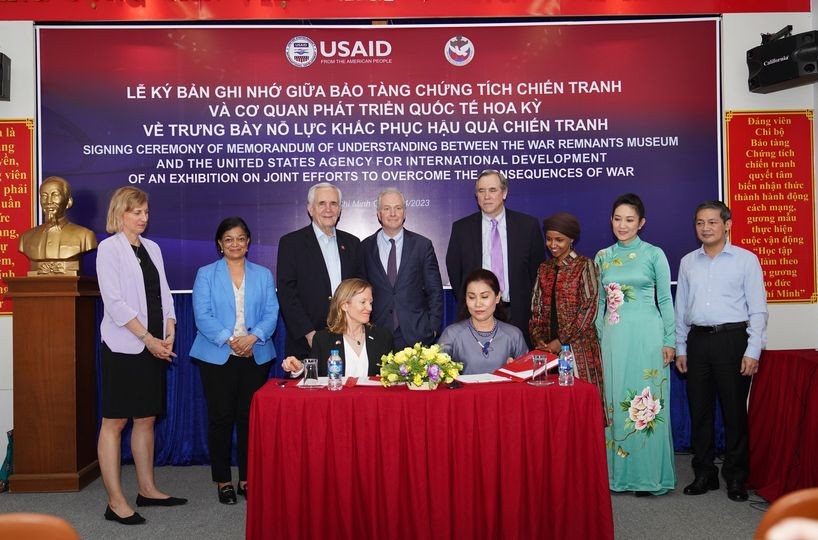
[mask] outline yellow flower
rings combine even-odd
[[[612,264],[616,266],[620,266],[623,264],[621,260],[617,257],[618,258],[613,259]]]
[[[607,262],[605,262],[602,264],[602,268],[603,270],[607,270],[609,267],[609,263]]]
[[[637,256],[637,254],[632,252],[628,256],[628,258],[632,260],[636,258]]]
[[[399,352],[383,356],[381,366],[381,383],[385,386],[389,386],[397,382],[406,381],[417,386],[425,384],[428,378],[427,367],[431,365],[439,366],[441,380],[449,382],[455,379],[463,368],[463,363],[453,362],[448,354],[441,352],[440,345],[435,345],[425,349],[420,343]]]

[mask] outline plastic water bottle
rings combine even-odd
[[[559,386],[574,386],[574,357],[569,345],[562,345],[558,361],[558,382]]]
[[[338,349],[332,349],[327,362],[328,364],[328,389],[332,391],[340,391],[343,387],[343,380],[342,378],[344,369],[343,366],[343,361],[339,354]]]

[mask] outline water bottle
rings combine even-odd
[[[558,382],[559,386],[574,386],[574,357],[569,345],[562,345],[558,361]]]
[[[337,391],[343,389],[343,361],[339,354],[338,349],[332,349],[327,362],[328,364],[328,389],[332,391]]]

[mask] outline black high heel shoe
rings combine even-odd
[[[107,506],[104,515],[105,519],[111,521],[115,521],[121,524],[126,525],[134,525],[146,523],[146,519],[136,512],[131,515],[126,517],[122,517],[116,514],[110,507],[111,506]]]
[[[247,497],[247,485],[242,486],[240,483],[237,488],[237,494],[244,497],[246,501]]]
[[[233,485],[229,484],[217,489],[218,493],[219,502],[222,504],[233,505],[237,504],[236,492],[235,491]]]

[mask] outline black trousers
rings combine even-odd
[[[749,472],[749,453],[747,419],[747,401],[752,377],[740,375],[742,359],[747,345],[746,329],[738,329],[714,333],[690,331],[687,340],[687,393],[691,417],[693,456],[692,465],[696,475],[717,475],[718,471],[714,464],[715,454],[715,406],[717,393],[722,407],[724,423],[726,448],[721,474],[727,482],[745,483]]]
[[[258,366],[252,357],[244,358],[231,355],[224,365],[216,365],[198,360],[198,364],[208,411],[208,443],[211,465],[212,481],[222,483],[231,481],[231,457],[232,437],[234,426],[236,430],[239,481],[245,481],[247,477],[249,422],[250,405],[253,395],[267,380],[270,366],[270,362]]]

